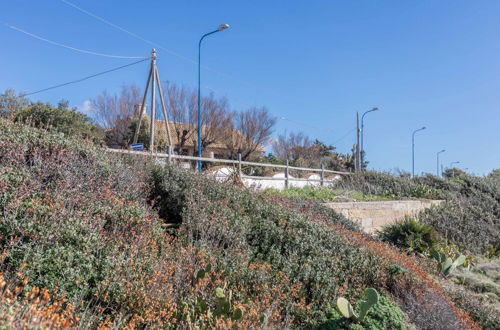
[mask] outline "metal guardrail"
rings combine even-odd
[[[349,175],[353,173],[347,172],[328,170],[324,169],[322,164],[322,168],[309,168],[289,166],[287,160],[285,165],[265,163],[242,161],[240,153],[237,160],[221,159],[215,158],[179,155],[173,154],[170,148],[167,147],[167,153],[149,152],[107,148],[106,152],[136,155],[153,157],[158,158],[163,158],[170,162],[176,159],[190,161],[198,161],[214,163],[232,164],[238,166],[238,171],[243,178],[246,178],[258,180],[268,180],[285,181],[285,188],[288,188],[290,181],[299,181],[318,182],[322,185],[330,180],[325,180],[325,174]],[[285,176],[280,178],[253,176],[242,175],[241,172],[242,166],[253,166],[275,168],[284,169]],[[311,179],[290,177],[289,172],[290,170],[310,172],[318,172],[320,175],[320,179]]]

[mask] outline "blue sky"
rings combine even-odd
[[[425,125],[428,129],[418,133],[416,141],[416,172],[436,172],[436,152],[447,149],[441,156],[445,167],[453,161],[460,161],[459,167],[481,175],[500,167],[500,41],[500,1],[423,1],[325,1],[234,1],[71,0],[75,4],[187,58],[196,59],[198,37],[223,23],[231,24],[231,29],[207,38],[203,47],[202,63],[211,69],[202,71],[204,91],[227,97],[235,110],[254,106],[266,106],[274,114],[302,124],[280,119],[275,132],[299,131],[328,143],[335,143],[340,152],[349,152],[355,140],[354,132],[344,137],[355,125],[355,112],[379,107],[381,111],[368,114],[365,119],[365,148],[371,168],[376,170],[411,169],[411,132]],[[0,20],[43,37],[72,46],[104,53],[132,56],[147,56],[153,47],[82,13],[59,0],[14,0],[0,2]],[[130,59],[113,59],[78,53],[39,41],[0,25],[0,91],[10,88],[26,93],[135,61]],[[104,89],[114,92],[124,83],[145,84],[148,62],[74,85],[34,95],[31,99],[54,103],[63,98],[82,108],[86,100],[97,95]],[[161,78],[194,87],[197,82],[197,65],[191,61],[159,49],[158,65]]]

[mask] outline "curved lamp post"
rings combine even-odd
[[[444,149],[440,151],[436,154],[437,158],[437,162],[436,175],[438,177],[440,177],[439,172],[439,166],[440,164],[439,159],[439,155],[444,152],[446,151]]]
[[[222,24],[215,30],[205,34],[200,38],[198,48],[199,53],[198,54],[198,149],[197,154],[200,158],[202,154],[201,139],[201,128],[202,130],[201,123],[201,45],[204,38],[215,33],[223,31],[228,28],[229,28],[229,24]],[[201,160],[198,160],[198,170],[201,174],[202,169],[202,165]]]
[[[361,160],[361,166],[359,167],[363,168],[364,156],[364,116],[370,112],[376,111],[380,110],[376,107],[373,108],[363,113],[361,120]]]
[[[416,130],[412,133],[412,177],[414,177],[415,159],[415,140],[414,142],[415,137],[415,133],[416,133],[419,131],[425,130],[426,128],[425,126],[421,128]]]
[[[456,176],[455,175],[455,169],[454,171],[453,166],[454,164],[458,164],[461,162],[459,161],[454,161],[456,162],[451,162],[449,168],[451,171],[452,169],[452,177]]]

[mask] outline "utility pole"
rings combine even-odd
[[[361,161],[360,139],[360,131],[359,112],[356,112],[357,130],[356,139],[357,137],[356,148],[355,153],[356,151],[356,171],[358,171],[358,172],[362,170],[361,167],[362,166]]]
[[[163,92],[156,63],[156,50],[152,48],[151,59],[151,64],[144,94],[138,121],[134,136],[133,143],[137,143],[138,138],[143,117],[146,111],[146,100],[150,86],[152,91],[151,96],[151,113],[150,124],[149,147],[150,153],[154,152],[155,140],[155,124],[156,102],[156,93],[155,86],[157,86],[160,97],[163,114],[164,117],[167,134],[168,145],[172,146],[172,142],[168,118],[168,114],[164,100]]]
[[[156,83],[156,52],[153,48],[152,55],[152,64],[151,64],[153,69],[152,78],[152,82],[151,86],[152,90],[151,97],[151,112],[150,129],[149,144],[149,148],[150,152],[154,152],[155,130],[156,98],[155,81]]]

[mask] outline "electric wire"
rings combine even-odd
[[[343,140],[349,136],[350,134],[356,130],[356,127],[354,127],[345,134],[340,138],[332,143],[334,144],[332,145],[336,145],[339,142]]]
[[[173,51],[162,46],[141,36],[126,29],[103,18],[84,9],[69,1],[65,0],[59,0],[62,2],[93,18],[102,22],[131,36],[146,43],[155,47],[163,50],[172,55],[182,59],[187,60],[193,63],[197,64],[198,62],[188,57]]]
[[[61,47],[82,53],[94,55],[104,57],[112,58],[131,59],[143,59],[148,57],[142,56],[124,56],[101,53],[96,52],[82,49],[70,46],[57,42],[50,40],[17,27],[10,24],[2,21],[1,23],[7,27],[11,29],[29,36],[36,39]]]
[[[67,0],[59,0],[62,2],[87,15],[127,34],[133,37],[157,48],[163,50],[172,55],[182,59],[187,60],[192,63],[198,64],[198,62],[190,58],[179,53],[175,52],[160,45],[122,27],[107,20],[102,17],[82,8],[71,2]],[[296,121],[292,120],[282,116],[278,116],[279,119],[288,121],[299,125],[306,126],[311,128],[325,130],[330,131],[334,131],[329,129],[316,127],[311,125]],[[209,70],[218,74],[239,82],[247,86],[253,87],[252,86],[244,82],[229,75],[210,68],[202,65],[203,68]],[[341,141],[349,136],[356,128],[349,131],[335,142],[335,144]],[[210,87],[204,86],[208,89],[217,92]]]
[[[28,96],[32,95],[57,88],[77,83],[102,75],[122,69],[148,60],[151,58],[146,58],[141,60],[117,67],[88,76],[85,77],[60,84],[32,92],[23,94],[20,96]]]
[[[194,64],[198,65],[198,61],[177,52],[171,50],[157,43],[147,39],[118,25],[113,23],[106,19],[78,6],[75,4],[67,0],[59,0],[67,5],[72,7],[77,10],[99,21],[123,32],[135,38],[164,51],[174,56],[188,61]],[[230,75],[225,73],[203,65],[201,65],[202,68],[210,71],[215,73],[219,75],[230,79],[248,87],[254,88],[254,86],[243,81]]]
[[[295,124],[298,125],[314,129],[316,129],[331,132],[335,132],[333,131],[335,130],[322,127],[320,127],[312,125],[302,122],[294,120],[281,116],[277,118],[281,119],[279,120],[284,120]]]

